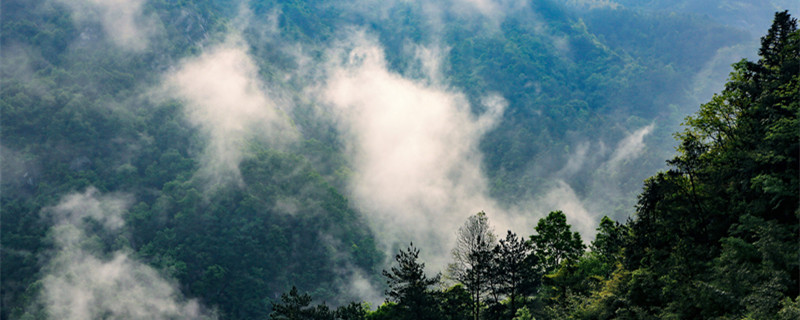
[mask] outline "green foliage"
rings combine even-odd
[[[388,301],[378,307],[375,311],[368,314],[367,317],[368,320],[382,320],[401,319],[402,315],[400,309],[396,303],[390,302]]]
[[[743,61],[734,65],[734,71],[724,91],[702,106],[697,115],[687,118],[687,129],[677,136],[680,140],[679,155],[668,162],[674,169],[647,180],[637,208],[637,215],[630,223],[630,242],[623,247],[624,269],[618,269],[583,311],[584,318],[603,319],[638,317],[679,318],[680,317],[770,319],[782,313],[792,314],[792,301],[798,294],[798,245],[796,238],[800,225],[798,221],[798,149],[800,142],[797,126],[800,113],[797,69],[800,64],[800,37],[795,20],[785,12],[778,12],[768,34],[762,38],[761,59],[757,62]],[[786,125],[795,126],[792,132]]]
[[[535,320],[535,319],[528,308],[527,307],[523,307],[523,308],[518,309],[513,319],[511,320]]]
[[[494,269],[492,273],[493,277],[492,281],[496,283],[492,290],[498,291],[496,296],[507,296],[509,301],[507,313],[515,316],[525,297],[531,295],[535,292],[541,277],[536,255],[531,254],[530,244],[519,237],[509,230],[504,240],[502,238],[493,250],[493,265]]]
[[[332,266],[349,264],[369,269],[380,259],[364,223],[348,206],[346,199],[331,188],[301,157],[267,150],[258,150],[253,157],[242,162],[240,169],[248,189],[220,191],[207,200],[191,182],[170,182],[165,185],[163,194],[156,202],[162,206],[163,215],[152,216],[153,221],[141,222],[141,226],[156,226],[157,232],[149,239],[142,239],[141,255],[169,270],[180,266],[174,274],[194,294],[215,305],[220,305],[224,316],[250,318],[268,315],[269,308],[260,302],[275,294],[275,289],[291,284],[317,290],[315,295],[327,300],[334,299],[333,282],[336,277]],[[341,241],[335,245],[319,245],[325,242],[325,234]],[[138,234],[148,234],[144,231],[133,230]],[[315,199],[315,201],[303,201],[299,199]]]
[[[550,212],[547,217],[540,219],[535,228],[536,234],[530,236],[530,243],[533,249],[533,253],[538,259],[546,274],[554,272],[563,263],[573,263],[577,261],[583,253],[585,247],[578,232],[571,232],[570,225],[566,223],[566,216],[561,210]]]
[[[383,275],[387,280],[387,284],[389,288],[386,293],[389,300],[396,303],[396,311],[397,319],[437,319],[437,313],[438,309],[434,295],[429,288],[439,283],[440,278],[439,274],[429,279],[424,270],[424,263],[418,262],[419,254],[419,250],[414,247],[412,242],[405,251],[401,250],[394,258],[398,266],[394,266],[389,270],[384,270]]]
[[[595,240],[591,242],[591,254],[603,263],[606,270],[605,276],[609,275],[615,266],[624,256],[624,249],[628,244],[630,237],[630,231],[629,226],[612,220],[605,215],[601,221],[596,233]]]
[[[470,293],[461,284],[457,284],[439,293],[439,299],[440,303],[441,319],[452,320],[462,320],[472,317],[473,304]]]
[[[285,293],[281,295],[281,303],[275,304],[269,318],[272,320],[303,320],[332,319],[330,310],[324,305],[318,305],[313,307],[309,307],[312,298],[307,294],[299,295],[296,287],[293,287],[288,294]]]
[[[289,292],[281,294],[281,302],[273,305],[272,311],[269,317],[272,320],[365,320],[367,315],[367,310],[365,306],[361,304],[353,302],[349,304],[343,305],[334,310],[330,310],[325,304],[310,306],[312,299],[310,295],[306,294],[299,294],[295,286]]]

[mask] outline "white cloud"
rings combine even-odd
[[[644,137],[651,133],[655,125],[654,122],[633,132],[620,141],[607,163],[607,166],[613,171],[617,171],[620,165],[629,160],[635,159],[642,155],[645,147]]]
[[[580,232],[584,241],[590,241],[594,238],[598,221],[603,214],[619,219],[624,218],[620,213],[620,199],[628,199],[636,196],[624,192],[632,186],[623,186],[622,183],[627,181],[628,174],[625,170],[624,165],[641,157],[647,148],[645,138],[656,128],[654,123],[635,130],[619,140],[614,148],[608,148],[603,141],[577,141],[565,164],[556,170],[538,169],[539,174],[553,184],[535,196],[524,207],[541,209],[540,214],[546,214],[545,211],[562,210],[575,230]],[[576,192],[569,181],[585,183],[583,192]],[[623,210],[632,210],[632,207],[627,207]]]
[[[604,214],[618,219],[623,218],[618,211],[621,199],[628,199],[635,196],[624,192],[630,188],[621,184],[627,181],[628,174],[625,170],[624,165],[641,157],[647,148],[645,138],[656,128],[654,123],[635,130],[617,142],[616,147],[609,150],[602,141],[593,142],[585,141],[575,144],[575,149],[570,155],[568,161],[556,173],[550,177],[556,183],[541,195],[537,196],[534,201],[540,207],[564,211],[573,227],[582,234],[584,241],[591,241],[595,236],[598,218]],[[579,195],[568,182],[580,175],[588,175],[589,179],[584,181],[586,189]]]
[[[612,0],[567,0],[564,1],[566,5],[582,9],[597,9],[601,8],[616,9],[622,6],[621,5]]]
[[[210,179],[212,183],[241,182],[238,166],[245,154],[245,146],[248,139],[258,139],[269,143],[276,148],[297,140],[297,132],[293,127],[287,113],[292,104],[283,100],[260,80],[257,66],[249,55],[245,43],[232,36],[228,41],[209,49],[200,56],[188,59],[165,77],[165,89],[168,95],[179,99],[185,103],[184,111],[189,121],[203,131],[208,137],[208,143],[202,160],[201,176]]]
[[[411,80],[388,71],[382,49],[362,33],[350,38],[346,62],[330,66],[327,80],[320,93],[321,99],[329,104],[336,115],[345,138],[355,173],[350,185],[356,205],[369,217],[386,252],[391,253],[396,245],[404,245],[411,241],[417,243],[425,256],[435,260],[428,264],[434,268],[444,266],[449,259],[449,253],[455,232],[468,216],[482,210],[499,213],[498,206],[487,195],[487,184],[480,165],[481,155],[477,147],[479,137],[494,125],[505,108],[505,102],[501,97],[493,96],[485,98],[486,113],[479,117],[471,114],[469,104],[463,95],[431,80]],[[435,66],[436,62],[428,61],[422,65]],[[342,51],[330,56],[342,56]],[[437,55],[420,55],[432,58]]]
[[[344,280],[345,284],[340,285],[344,291],[343,293],[347,296],[357,300],[367,302],[372,306],[377,307],[385,301],[385,297],[382,291],[375,286],[364,274],[363,271],[356,267],[352,266],[348,269],[349,273],[345,275]]]
[[[556,176],[566,177],[570,177],[574,175],[580,171],[585,165],[589,157],[588,152],[590,148],[591,144],[588,142],[578,143],[573,153],[571,153],[567,162],[557,173]]]
[[[47,267],[48,274],[42,279],[43,293],[41,297],[47,309],[48,316],[52,319],[97,319],[101,318],[120,319],[198,319],[204,317],[199,304],[194,300],[182,301],[179,291],[155,270],[148,266],[131,259],[127,254],[118,252],[109,260],[103,260],[70,244],[61,247],[61,251],[50,263]],[[59,230],[63,233],[78,231],[73,227],[68,230]]]
[[[72,225],[81,225],[84,218],[90,218],[103,224],[104,227],[111,230],[116,230],[124,225],[124,221],[122,216],[132,200],[130,196],[122,194],[100,195],[96,188],[90,187],[83,193],[77,193],[64,196],[59,204],[48,211],[54,213],[58,223]]]
[[[584,202],[567,183],[561,180],[557,180],[555,186],[547,191],[537,202],[539,207],[548,208],[548,211],[562,210],[567,217],[567,222],[573,226],[572,230],[580,232],[584,241],[590,241],[594,236],[597,220],[595,216],[585,207]]]
[[[146,49],[150,38],[155,32],[153,17],[145,15],[142,10],[145,0],[56,0],[65,4],[72,12],[73,18],[78,22],[96,21],[101,24],[106,35],[117,45],[123,48],[138,51]]]
[[[43,269],[42,286],[37,302],[51,319],[96,319],[100,318],[119,319],[191,319],[216,318],[213,314],[204,311],[196,300],[185,300],[176,287],[156,270],[130,257],[126,251],[117,251],[105,256],[93,248],[103,247],[94,237],[84,231],[86,218],[94,219],[113,231],[122,226],[122,216],[132,199],[128,196],[119,194],[102,195],[93,187],[82,193],[65,196],[59,204],[43,211],[55,219],[56,223],[50,232],[56,251]]]
[[[504,19],[507,12],[513,12],[514,10],[518,10],[528,5],[526,1],[518,0],[451,0],[450,7],[463,8],[468,8],[476,11],[498,24]]]
[[[455,0],[454,3],[457,4],[461,4],[476,10],[484,15],[493,17],[499,14],[501,9],[498,1],[488,0]]]

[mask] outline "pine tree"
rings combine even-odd
[[[493,250],[494,256],[494,265],[496,269],[494,282],[498,283],[498,293],[507,296],[509,300],[508,313],[512,315],[516,314],[517,310],[521,305],[521,301],[523,297],[534,292],[541,276],[537,264],[537,257],[531,254],[531,249],[529,244],[509,230],[504,240],[502,238]]]
[[[420,251],[411,244],[405,251],[401,250],[395,257],[398,266],[391,267],[390,271],[384,270],[383,274],[387,279],[387,283],[389,288],[386,292],[390,300],[397,303],[400,313],[404,319],[436,319],[438,312],[437,303],[429,288],[439,283],[440,278],[439,274],[429,279],[424,270],[425,264],[418,261]]]

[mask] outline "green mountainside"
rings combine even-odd
[[[682,0],[680,10],[662,10],[664,0],[650,6],[636,2],[578,1],[485,2],[496,5],[477,10],[457,0],[340,3],[335,1],[138,1],[8,0],[0,2],[0,161],[2,168],[0,222],[0,319],[95,318],[189,318],[256,319],[310,307],[309,317],[399,319],[410,309],[439,318],[486,317],[589,318],[770,318],[769,314],[797,312],[797,166],[798,36],[788,16],[777,21],[763,42],[758,62],[738,62],[725,89],[686,121],[687,130],[679,135],[679,155],[664,165],[675,154],[673,134],[684,117],[710,98],[704,95],[726,71],[728,53],[753,46],[753,32],[717,16],[712,19]],[[432,79],[418,48],[436,48],[439,84],[464,96],[474,118],[486,113],[486,95],[501,96],[506,107],[493,126],[479,136],[477,151],[489,196],[506,209],[522,206],[563,183],[573,190],[597,221],[606,214],[590,252],[573,243],[572,255],[553,261],[544,237],[504,238],[505,248],[485,239],[484,258],[492,262],[515,245],[535,258],[495,263],[530,268],[524,288],[486,289],[460,285],[432,291],[426,279],[402,293],[403,278],[387,285],[380,271],[399,276],[402,268],[414,267],[419,251],[411,247],[396,257],[401,269],[390,269],[395,260],[353,192],[351,182],[359,174],[341,122],[312,91],[332,72],[325,67],[340,57],[332,50],[360,31],[377,40],[392,74],[423,83]],[[201,106],[217,101],[213,93],[233,96],[241,74],[249,76],[243,96],[276,104],[275,113],[216,114]],[[204,75],[213,86],[176,94],[184,78],[176,76],[193,67],[210,68]],[[538,236],[550,228],[566,228],[564,215],[553,212],[535,228]],[[626,157],[614,152],[638,134],[642,148]],[[209,57],[232,62],[233,77],[203,62]],[[372,311],[353,301],[382,301],[384,289],[394,301]],[[135,270],[127,285],[105,283],[102,279],[126,279],[124,270]],[[155,301],[144,308],[127,307],[149,296]],[[339,307],[335,313],[323,305],[311,308],[311,299]],[[111,300],[108,287],[129,293]],[[730,17],[742,17],[741,9],[726,9]],[[239,100],[233,103],[245,109],[253,100]],[[567,208],[525,208],[537,212]]]
[[[430,278],[414,244],[396,254],[394,265],[383,273],[389,287],[387,301],[375,311],[350,305],[331,311],[324,305],[310,306],[310,296],[293,290],[284,295],[269,319],[759,319],[796,319],[800,314],[800,272],[798,236],[800,229],[800,171],[798,167],[800,156],[800,34],[796,20],[785,11],[775,14],[775,21],[762,41],[758,62],[744,60],[736,64],[725,89],[687,119],[685,129],[678,134],[679,154],[667,162],[671,168],[646,179],[643,192],[639,195],[635,216],[622,225],[604,216],[587,251],[578,232],[573,232],[563,211],[554,211],[540,220],[527,240],[509,231],[504,239],[497,241],[485,212],[470,217],[458,231],[459,240],[446,274],[456,285],[440,290],[440,274]]]

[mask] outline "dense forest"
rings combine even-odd
[[[764,6],[729,1],[503,1],[328,1],[3,0],[0,9],[0,319],[159,319],[188,318],[253,319],[641,319],[645,318],[794,319],[800,317],[799,169],[800,39],[792,1],[770,1]]]
[[[686,119],[685,129],[678,134],[679,154],[668,162],[670,169],[648,178],[638,199],[635,216],[623,224],[604,216],[588,249],[578,233],[572,231],[564,213],[556,210],[540,220],[528,239],[510,231],[498,241],[484,211],[470,217],[458,231],[458,241],[444,280],[440,274],[430,278],[414,244],[396,254],[394,266],[382,272],[388,284],[387,301],[374,312],[353,303],[330,311],[325,305],[310,306],[311,296],[299,294],[296,288],[283,295],[269,319],[692,319],[797,319],[800,315],[800,250],[799,235],[800,170],[800,34],[796,20],[785,11],[777,13],[768,34],[762,38],[758,62],[744,60],[736,64],[723,91],[701,106],[700,111]],[[455,284],[441,289],[444,283]]]

